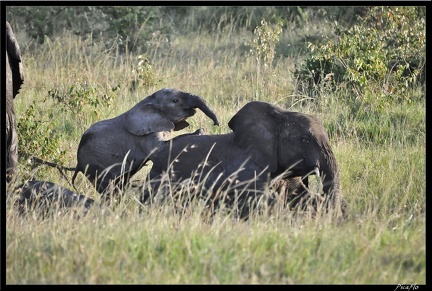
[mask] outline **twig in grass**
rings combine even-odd
[[[75,186],[71,183],[66,175],[63,170],[71,171],[75,171],[77,169],[75,168],[67,167],[51,162],[45,161],[39,158],[32,156],[30,159],[30,161],[34,164],[41,164],[56,168],[60,173],[76,191],[78,191]]]

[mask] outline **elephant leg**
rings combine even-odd
[[[236,214],[239,219],[244,220],[248,220],[250,216],[254,213],[258,213],[262,211],[267,206],[271,206],[274,202],[272,198],[265,195],[264,190],[264,183],[266,180],[266,176],[260,176],[255,179],[238,182],[228,193],[225,198],[224,203],[228,205]]]
[[[141,188],[141,195],[139,199],[142,204],[151,204],[155,202],[156,198],[161,201],[162,201],[171,194],[170,191],[170,187],[169,183],[172,183],[167,173],[153,169],[149,173],[147,177],[147,181]]]
[[[151,180],[148,184],[148,185],[142,187],[141,192],[141,194],[139,198],[139,202],[143,204],[150,203],[150,205],[153,201],[153,197],[154,198],[161,185],[161,180],[157,179],[159,180],[154,179],[156,180]]]
[[[149,182],[139,186],[138,196],[138,200],[140,204],[139,209],[139,214],[141,214],[144,210],[143,206],[150,206],[153,204],[154,200],[153,198],[155,189],[159,189],[160,185],[160,181],[155,181],[157,180],[151,181],[149,179]]]
[[[331,209],[335,212],[337,217],[339,217],[346,218],[349,210],[348,203],[344,197],[340,194],[338,193],[336,194],[331,196],[324,199],[323,198],[326,211],[328,211]]]
[[[121,193],[121,177],[116,176],[114,173],[115,168],[111,169],[113,171],[108,171],[104,168],[100,166],[96,165],[89,165],[85,173],[85,174],[88,179],[95,187],[98,193],[102,196],[103,200],[107,202],[111,200],[117,196]]]
[[[308,179],[307,177],[303,179],[300,177],[293,177],[278,181],[276,185],[276,192],[283,196],[284,201],[285,199],[285,204],[289,206],[290,209],[294,209],[305,203],[312,195],[307,187],[308,183]]]
[[[304,182],[302,182],[306,180],[299,177],[293,177],[295,178],[290,178],[286,180],[287,186],[288,184],[287,191],[287,205],[289,205],[290,209],[295,210],[306,210],[310,209],[314,211],[318,211],[319,207],[320,209],[324,203],[327,203],[324,196],[315,194],[309,191]]]
[[[6,182],[10,182],[14,176],[16,176],[18,169],[18,138],[16,125],[15,114],[12,108],[12,112],[6,112],[6,137],[7,141],[6,154]]]
[[[140,193],[139,199],[138,199],[141,204],[146,204],[149,200],[151,197],[151,191],[148,190],[150,189],[144,188],[141,189],[141,195]]]
[[[306,188],[309,188],[309,176],[305,176],[302,180],[303,183]]]

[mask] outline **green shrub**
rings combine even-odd
[[[273,62],[275,54],[275,49],[276,45],[279,40],[280,35],[282,31],[283,21],[279,20],[276,24],[272,25],[268,24],[266,20],[262,18],[261,25],[256,27],[254,31],[255,36],[251,44],[251,48],[250,53],[257,59],[258,69],[262,67],[264,68],[264,71],[271,70],[273,66]]]
[[[83,124],[91,123],[98,119],[102,110],[110,107],[114,98],[114,93],[120,86],[113,88],[111,93],[100,96],[97,95],[97,85],[77,84],[71,86],[65,91],[58,88],[49,90],[48,96],[44,98],[42,102],[36,100],[32,100],[32,104],[28,107],[23,115],[18,120],[19,150],[19,155],[20,159],[27,159],[33,156],[51,162],[62,164],[66,161],[66,150],[61,150],[61,141],[65,139],[67,135],[72,135],[74,131],[70,122],[59,119],[59,113],[74,115],[74,120],[81,120]],[[33,165],[28,164],[24,164],[24,172],[28,172]],[[44,104],[43,111],[37,109],[37,104]],[[50,102],[50,98],[55,102]]]
[[[369,11],[364,17],[360,17],[360,22],[347,29],[335,22],[334,27],[336,38],[329,38],[326,43],[317,45],[308,43],[309,55],[294,71],[294,75],[302,85],[313,91],[327,76],[333,76],[332,80],[336,85],[345,80],[356,96],[374,96],[378,99],[383,99],[387,102],[394,100],[401,100],[407,97],[406,92],[419,81],[424,82],[422,77],[424,73],[426,56],[425,43],[426,39],[425,22],[425,7],[380,7],[371,7]],[[364,94],[370,92],[375,94]]]
[[[89,35],[94,39],[102,38],[109,39],[106,43],[107,49],[117,43],[122,53],[127,50],[138,54],[145,53],[153,34],[176,35],[191,31],[197,32],[202,31],[208,32],[235,31],[243,29],[251,30],[260,25],[260,21],[264,18],[272,22],[280,19],[284,20],[287,29],[294,25],[301,27],[308,21],[332,21],[336,19],[343,25],[351,26],[357,15],[365,15],[365,7],[318,7],[308,6],[304,7],[288,6],[7,6],[6,16],[15,31],[23,32],[32,40],[37,40],[29,43],[31,47],[44,43],[45,36],[52,38],[62,34],[67,31],[75,35],[85,37]],[[25,52],[27,47],[22,48]]]
[[[278,20],[275,24],[269,24],[264,17],[261,21],[261,25],[256,27],[254,30],[254,37],[251,43],[249,44],[251,56],[255,58],[257,66],[256,69],[256,92],[262,83],[262,88],[267,88],[269,84],[275,76],[273,70],[273,63],[275,55],[275,51],[276,45],[279,41],[280,36],[282,32],[283,22],[282,20]]]
[[[133,71],[134,80],[131,81],[130,90],[133,91],[137,90],[140,86],[149,87],[154,86],[160,83],[161,79],[157,77],[150,61],[146,55],[138,55],[136,58],[137,63],[134,66]]]
[[[100,114],[100,108],[106,108],[110,107],[114,98],[113,94],[120,86],[118,85],[112,89],[108,96],[106,93],[101,96],[97,96],[97,85],[84,83],[79,83],[71,86],[65,91],[59,88],[56,88],[48,91],[48,95],[60,106],[56,107],[63,113],[70,112],[74,114],[77,118],[84,119],[90,113],[93,118],[91,119],[97,119]]]
[[[102,36],[110,41],[106,42],[107,49],[117,43],[121,51],[140,51],[145,48],[145,44],[151,34],[158,29],[157,25],[162,13],[161,7],[155,6],[42,6],[23,6],[25,7],[16,6],[8,7],[7,16],[11,23],[18,26],[18,31],[24,31],[31,39],[35,39],[40,44],[44,43],[45,35],[49,38],[60,35],[66,31],[69,31],[76,35],[85,36],[90,35],[95,40]]]
[[[62,133],[54,129],[58,126],[58,119],[53,117],[55,110],[52,108],[47,108],[49,111],[50,118],[42,117],[40,115],[35,109],[37,101],[33,100],[31,105],[27,108],[25,112],[18,120],[17,126],[19,139],[18,152],[20,159],[27,159],[34,155],[39,158],[51,161],[57,163],[62,161],[65,154],[65,150],[60,150],[60,143],[63,138]],[[25,164],[27,168],[31,165]]]

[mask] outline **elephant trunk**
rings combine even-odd
[[[214,124],[215,125],[219,125],[219,122],[215,114],[208,106],[204,100],[200,97],[196,95],[188,93],[189,97],[190,97],[190,101],[189,105],[193,108],[198,108],[203,112],[210,118],[213,120]]]
[[[335,209],[340,209],[342,214],[345,215],[347,211],[348,206],[346,201],[341,193],[339,172],[334,153],[332,151],[330,148],[324,148],[324,162],[320,166],[320,170],[322,177],[323,191],[329,206]]]
[[[334,154],[330,151],[326,157],[326,162],[320,165],[320,171],[322,176],[323,190],[324,194],[331,196],[337,194],[339,194],[340,190],[340,181],[338,169]]]

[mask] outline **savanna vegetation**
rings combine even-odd
[[[57,283],[126,284],[267,284],[419,284],[426,284],[425,117],[426,8],[410,6],[378,7],[120,7],[111,6],[53,7],[17,7],[6,7],[6,15],[20,43],[25,72],[25,83],[15,101],[19,134],[19,176],[7,186],[3,196],[6,200],[6,284],[53,284]],[[336,219],[331,214],[297,215],[283,208],[264,214],[258,213],[245,222],[222,210],[209,220],[206,208],[198,201],[179,210],[170,201],[155,207],[140,207],[133,188],[126,189],[118,204],[92,208],[86,216],[76,218],[80,211],[56,211],[43,219],[36,210],[20,216],[14,207],[14,187],[30,178],[51,181],[72,189],[69,183],[72,172],[62,176],[57,169],[30,162],[33,156],[71,167],[76,165],[76,153],[81,135],[94,122],[119,115],[147,96],[164,87],[177,88],[202,96],[218,115],[221,125],[217,128],[201,111],[189,119],[190,126],[172,136],[202,128],[210,134],[229,133],[228,120],[246,103],[253,100],[267,101],[289,109],[319,116],[328,131],[340,170],[342,190],[349,205],[349,215],[345,220]],[[99,195],[83,175],[78,175],[76,186],[79,192],[97,200]],[[150,164],[133,177],[136,183],[144,183]]]

